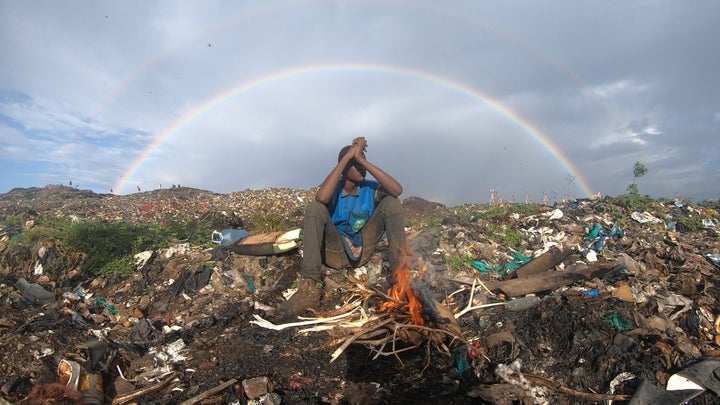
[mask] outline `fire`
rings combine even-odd
[[[406,303],[411,322],[416,325],[424,325],[424,320],[422,316],[422,305],[420,300],[417,295],[413,290],[411,286],[411,278],[408,263],[408,254],[404,254],[400,264],[394,273],[396,282],[392,287],[388,289],[388,295],[398,301]],[[401,305],[392,301],[384,302],[380,310],[382,312],[391,312],[399,309]]]

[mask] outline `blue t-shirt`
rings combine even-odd
[[[376,204],[379,200],[379,182],[370,180],[365,180],[360,183],[357,195],[348,194],[343,188],[344,180],[338,184],[333,199],[333,205],[331,208],[331,215],[332,221],[338,230],[340,234],[346,251],[351,260],[355,261],[360,258],[362,243],[362,238],[361,231],[374,212]]]

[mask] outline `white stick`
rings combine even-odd
[[[486,308],[491,307],[503,305],[507,305],[506,304],[505,302],[500,302],[498,303],[494,303],[479,305],[480,306],[467,307],[455,315],[456,320],[457,319],[461,316],[468,312],[478,309]]]
[[[327,318],[317,318],[299,322],[288,323],[284,324],[277,325],[269,321],[264,319],[257,314],[253,314],[253,316],[256,320],[250,322],[251,324],[255,324],[262,327],[269,329],[276,330],[282,330],[288,328],[299,326],[313,325],[317,324],[328,323],[342,319],[352,315],[357,312],[358,308],[356,308],[351,311],[346,313],[331,317]]]

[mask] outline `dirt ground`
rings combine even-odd
[[[527,295],[538,298],[526,309],[512,310],[504,304],[467,311],[455,320],[465,341],[421,331],[419,347],[392,355],[376,356],[375,345],[351,344],[331,363],[339,339],[348,335],[339,328],[300,334],[300,326],[274,331],[253,323],[258,316],[281,325],[273,310],[284,300],[282,293],[291,288],[301,264],[301,249],[272,256],[240,256],[225,248],[199,250],[183,244],[155,252],[128,278],[78,279],[68,268],[64,277],[48,280],[37,274],[38,262],[51,267],[53,255],[63,255],[62,247],[46,244],[41,247],[13,243],[5,237],[0,245],[0,306],[0,384],[3,403],[27,404],[78,403],[77,392],[59,384],[58,366],[63,359],[80,363],[84,374],[92,371],[102,376],[105,403],[172,404],[191,403],[214,404],[279,403],[289,404],[470,403],[529,404],[603,404],[614,395],[614,404],[627,404],[643,379],[663,388],[671,375],[698,361],[720,358],[718,321],[720,312],[719,268],[708,256],[719,251],[720,243],[713,226],[691,232],[668,232],[664,224],[644,224],[631,220],[628,210],[622,236],[608,238],[595,263],[619,270],[604,278],[593,277]],[[499,228],[523,229],[530,237],[525,254],[538,250],[553,237],[575,246],[588,245],[584,237],[593,223],[608,224],[609,212],[621,210],[604,200],[573,201],[521,214],[482,218],[466,215],[478,207],[449,208],[413,197],[403,201],[409,221],[408,239],[414,254],[411,269],[418,286],[456,314],[469,304],[473,279],[484,282],[492,291],[476,288],[471,305],[498,304],[511,298],[501,290],[502,282],[516,276],[514,268],[505,274],[481,271],[466,260],[461,266],[449,266],[452,257],[470,257],[484,263],[512,262],[511,250],[487,236]],[[0,213],[7,216],[30,208],[42,216],[52,211],[89,218],[105,215],[129,218],[151,203],[177,209],[179,215],[191,215],[223,207],[243,219],[247,214],[233,204],[281,205],[296,225],[301,220],[303,191],[285,195],[286,201],[262,202],[255,199],[279,197],[251,191],[225,196],[190,189],[143,193],[124,197],[99,195],[50,185],[42,190],[19,190],[0,196]],[[358,287],[337,272],[326,287],[320,310],[331,311],[342,305]],[[55,293],[55,301],[45,305],[29,305],[13,285],[21,276]],[[381,245],[372,263],[351,276],[365,277],[367,285],[381,288],[386,246]],[[543,271],[557,273],[577,262],[590,262],[588,253],[576,250],[559,264]],[[688,404],[717,404],[719,394],[707,389]],[[670,203],[656,207],[655,215],[677,213],[678,205]],[[426,316],[428,329],[445,327],[436,319]],[[253,384],[261,386],[259,398],[250,398]],[[711,219],[717,212],[696,210],[697,214]],[[423,223],[422,218],[442,217],[438,224]],[[98,340],[107,346],[98,353],[91,349]],[[397,349],[411,345],[407,340],[397,339]],[[628,286],[632,299],[617,292]],[[558,209],[566,215],[553,218]]]

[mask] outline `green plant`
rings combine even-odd
[[[538,205],[533,203],[504,203],[506,204],[493,205],[489,209],[482,211],[477,211],[473,213],[473,216],[479,219],[484,219],[498,217],[504,217],[511,214],[517,213],[526,214],[534,212]]]
[[[509,215],[510,211],[507,203],[502,205],[496,205],[485,211],[481,211],[474,213],[478,219],[484,219]]]
[[[441,225],[443,220],[443,217],[437,214],[429,214],[431,215],[422,216],[418,215],[414,216],[409,216],[405,217],[404,224],[407,227],[411,227],[416,228],[421,230],[425,230],[437,227]]]
[[[161,224],[156,226],[162,233],[172,237],[176,241],[188,243],[199,246],[212,247],[210,236],[213,230],[215,230],[214,223],[210,212],[198,218],[180,219],[174,216],[169,216],[164,219]]]
[[[64,247],[71,252],[81,252],[86,258],[82,266],[83,270],[98,275],[107,275],[112,274],[127,275],[132,272],[132,256],[140,251],[157,249],[167,247],[175,236],[158,225],[149,225],[145,224],[135,225],[125,222],[108,222],[93,220],[73,223],[66,227],[60,232],[59,237]]]
[[[613,222],[621,225],[626,223],[628,219],[628,216],[625,211],[613,204],[608,204],[608,213],[613,220]]]
[[[204,217],[187,221],[170,218],[159,224],[133,224],[126,222],[111,222],[96,220],[89,220],[74,222],[69,218],[36,217],[34,226],[25,230],[19,235],[17,243],[33,245],[49,241],[56,241],[55,245],[62,251],[63,261],[68,259],[81,266],[83,271],[102,276],[114,275],[127,276],[133,272],[132,258],[134,254],[147,250],[154,250],[167,247],[174,241],[180,241],[211,246],[210,237],[213,228],[211,221]],[[25,220],[21,217],[10,217],[4,220],[10,223]]]
[[[449,268],[457,272],[461,271],[469,264],[473,261],[473,257],[469,254],[465,254],[461,256],[450,256],[446,254],[443,254],[443,258],[445,263],[447,264]]]
[[[22,214],[15,214],[17,215],[12,215],[1,219],[0,222],[0,229],[4,229],[10,226],[20,224],[26,221],[26,216]]]
[[[708,199],[698,202],[698,206],[706,208],[713,209],[716,211],[720,211],[720,201],[719,199],[711,200],[706,200]]]
[[[648,170],[641,162],[635,162],[633,172],[633,182],[626,187],[627,194],[620,195],[614,199],[614,202],[619,205],[630,209],[643,211],[653,201],[651,197],[647,195],[641,195],[637,183],[637,179],[645,175]]]
[[[250,215],[250,220],[256,232],[261,233],[281,231],[287,229],[287,225],[285,219],[276,213],[268,212],[264,212],[260,210],[257,210]]]
[[[488,224],[487,229],[488,233],[487,237],[507,247],[514,248],[522,246],[527,240],[528,236],[515,228],[506,225]]]
[[[646,174],[648,170],[643,164],[638,161],[637,160],[634,164],[633,173],[633,184],[636,184],[636,180]]]
[[[71,225],[64,236],[64,245],[71,250],[84,253],[87,257],[82,268],[97,275],[107,274],[108,270],[105,266],[117,259],[132,254],[137,237],[137,232],[128,223],[112,223],[97,221],[82,221]],[[114,264],[113,268],[120,267]]]
[[[626,194],[620,195],[613,199],[613,202],[618,205],[630,209],[638,211],[642,211],[646,210],[649,205],[653,200],[650,196],[646,195],[641,195],[638,190],[636,185],[632,184],[628,186],[628,193]]]
[[[126,277],[132,274],[134,270],[134,268],[129,258],[125,256],[123,257],[115,258],[105,263],[94,272],[97,276],[105,276],[116,275]]]
[[[698,215],[680,215],[673,218],[676,221],[678,229],[688,232],[696,232],[702,230],[704,227],[701,217]]]
[[[38,217],[35,221],[35,225],[31,228],[23,231],[17,242],[33,244],[45,240],[62,240],[65,236],[67,231],[71,225],[71,220],[68,218],[58,218]]]

